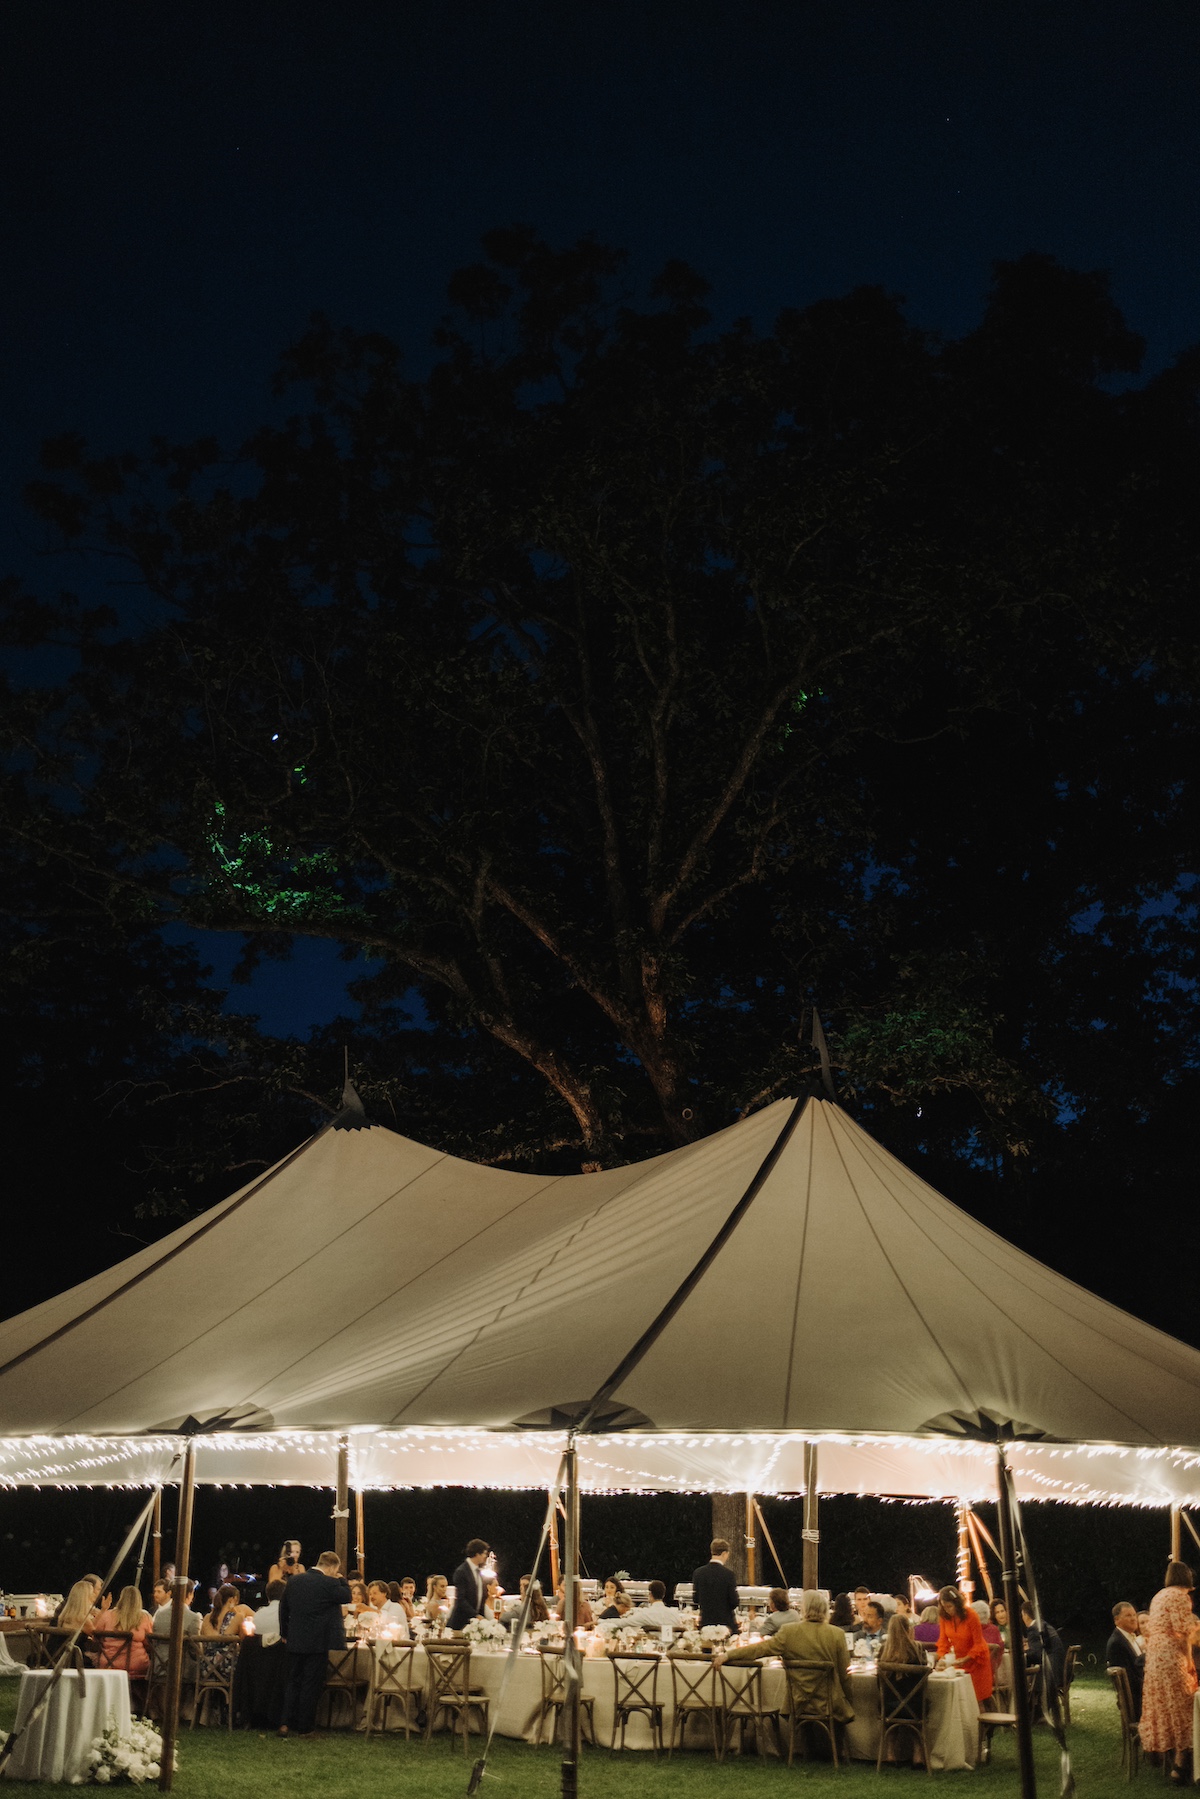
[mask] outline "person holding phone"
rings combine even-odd
[[[270,1566],[266,1584],[279,1580],[286,1582],[295,1575],[304,1574],[306,1570],[300,1558],[301,1552],[300,1540],[290,1539],[284,1542],[277,1561]]]

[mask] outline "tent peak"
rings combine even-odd
[[[341,1096],[341,1109],[333,1121],[333,1128],[341,1130],[355,1130],[365,1128],[370,1128],[371,1122],[366,1113],[364,1104],[354,1085],[347,1074]]]

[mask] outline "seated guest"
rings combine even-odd
[[[1148,1637],[1150,1622],[1150,1615],[1149,1611],[1138,1611],[1137,1616],[1139,1634],[1145,1642]]]
[[[929,1644],[936,1644],[939,1634],[939,1614],[937,1605],[929,1605],[922,1611],[920,1619],[914,1626],[914,1638],[918,1643]]]
[[[201,1623],[201,1616],[192,1607],[190,1601],[196,1585],[194,1580],[188,1579],[187,1584],[187,1593],[183,1614],[183,1627],[185,1636],[198,1634]],[[156,1609],[153,1619],[153,1635],[158,1636],[169,1636],[171,1628],[172,1602],[169,1596],[167,1600]]]
[[[904,1594],[895,1594],[893,1597],[895,1610],[900,1616],[912,1621],[912,1607],[909,1597]]]
[[[855,1623],[853,1627],[857,1634],[861,1634],[867,1624],[866,1608],[870,1602],[870,1589],[864,1586],[858,1586],[853,1590],[852,1599],[855,1616]]]
[[[365,1613],[374,1609],[369,1602],[367,1585],[362,1581],[356,1578],[349,1581],[352,1595],[351,1603],[347,1610],[347,1614],[352,1620]]]
[[[1106,1666],[1123,1668],[1128,1675],[1135,1719],[1140,1719],[1145,1668],[1145,1643],[1138,1630],[1138,1615],[1130,1602],[1122,1601],[1112,1607],[1114,1628],[1106,1646]]]
[[[959,1588],[947,1585],[938,1595],[939,1633],[936,1649],[939,1665],[951,1661],[970,1675],[977,1700],[981,1705],[993,1695],[993,1677],[990,1651],[983,1638],[981,1625],[974,1611],[967,1606]]]
[[[1006,1650],[1010,1648],[1007,1605],[1002,1598],[996,1597],[991,1602],[989,1609],[990,1622],[996,1630],[1001,1642]]]
[[[389,1598],[391,1602],[401,1604],[410,1623],[416,1612],[416,1582],[414,1577],[405,1577],[398,1583],[389,1583]]]
[[[508,1595],[501,1616],[503,1622],[510,1625],[516,1622],[521,1613],[530,1584],[530,1576],[521,1575],[518,1595]],[[531,1625],[549,1621],[550,1614],[544,1598],[540,1582],[535,1580],[526,1622]]]
[[[59,1628],[68,1631],[89,1630],[99,1613],[96,1601],[99,1581],[86,1576],[73,1584],[57,1612],[53,1621]]]
[[[367,1593],[370,1604],[382,1627],[387,1629],[391,1635],[406,1639],[410,1636],[408,1614],[402,1603],[389,1597],[392,1583],[376,1580],[368,1584]]]
[[[589,1602],[580,1591],[577,1601],[577,1627],[591,1631],[594,1627],[594,1618]],[[555,1593],[555,1616],[565,1620],[566,1613],[565,1604],[565,1586],[561,1580]]]
[[[803,1602],[803,1622],[782,1627],[773,1635],[712,1658],[713,1666],[746,1664],[776,1654],[782,1658],[795,1710],[818,1710],[825,1704],[824,1676],[805,1665],[815,1662],[831,1663],[835,1669],[832,1688],[833,1717],[839,1722],[850,1722],[854,1717],[849,1671],[849,1653],[844,1632],[828,1624],[828,1603],[821,1592],[806,1592]]]
[[[985,1640],[990,1645],[1002,1648],[1006,1646],[1001,1630],[993,1618],[991,1605],[980,1602],[973,1607],[980,1619],[982,1632]]]
[[[253,1614],[248,1606],[241,1602],[237,1587],[227,1583],[220,1587],[214,1597],[212,1609],[201,1621],[199,1634],[202,1639],[233,1638],[243,1634],[243,1626],[246,1620],[252,1620]]]
[[[836,1628],[849,1632],[856,1628],[857,1616],[849,1593],[843,1592],[835,1595],[829,1617],[829,1622]]]
[[[266,1590],[266,1601],[253,1615],[254,1633],[266,1648],[280,1642],[279,1603],[286,1590],[286,1581],[269,1581]]]
[[[648,1583],[648,1600],[635,1608],[622,1620],[625,1624],[651,1628],[679,1628],[682,1623],[682,1614],[680,1610],[665,1604],[665,1586],[663,1582],[655,1580]]]
[[[603,1595],[597,1614],[598,1621],[614,1618],[618,1616],[615,1602],[618,1596],[623,1595],[625,1590],[622,1582],[613,1576],[604,1581]]]
[[[770,1590],[769,1599],[769,1609],[766,1615],[761,1621],[758,1628],[762,1635],[771,1636],[784,1625],[802,1622],[800,1614],[791,1608],[788,1592],[783,1587]]]
[[[450,1602],[448,1590],[448,1578],[443,1575],[432,1575],[427,1578],[427,1590],[424,1603],[424,1616],[430,1623],[439,1623],[444,1621],[450,1610]]]
[[[867,1600],[863,1606],[862,1620],[856,1634],[856,1647],[865,1646],[877,1654],[886,1634],[887,1622],[886,1614],[881,1603],[873,1600]]]
[[[169,1602],[171,1595],[169,1586],[161,1578],[153,1583],[151,1611],[156,1612],[163,1605]]]
[[[910,1619],[898,1611],[891,1618],[888,1623],[879,1660],[886,1664],[897,1665],[904,1664],[923,1665],[926,1659],[924,1651],[915,1639]]]
[[[1065,1667],[1066,1649],[1059,1634],[1044,1618],[1040,1631],[1036,1625],[1032,1607],[1026,1602],[1022,1607],[1022,1618],[1024,1626],[1026,1661],[1031,1666],[1045,1663],[1047,1671],[1056,1688],[1061,1689]]]
[[[149,1654],[145,1643],[153,1629],[153,1618],[144,1608],[141,1593],[137,1587],[130,1585],[122,1589],[115,1607],[106,1608],[97,1615],[93,1628],[101,1638],[97,1660],[100,1667],[126,1669],[131,1679],[145,1678],[149,1666]],[[105,1631],[130,1633],[129,1638],[104,1636]]]

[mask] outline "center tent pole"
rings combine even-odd
[[[1015,1715],[1019,1771],[1022,1799],[1036,1799],[1037,1793],[1033,1748],[1032,1720],[1026,1670],[1024,1635],[1010,1482],[1011,1477],[1003,1444],[999,1442],[997,1449],[998,1516],[1004,1597],[1008,1616],[1013,1690],[1013,1710]]]
[[[178,1523],[175,1547],[175,1577],[173,1583],[166,1700],[164,1709],[159,1784],[159,1792],[169,1792],[172,1787],[181,1690],[184,1638],[184,1613],[187,1602],[187,1573],[189,1562],[195,1480],[195,1444],[189,1437],[186,1445],[181,1480]]]
[[[155,1488],[154,1507],[152,1517],[152,1579],[154,1587],[159,1584],[161,1569],[162,1507],[162,1486]]]
[[[807,1440],[804,1445],[804,1502],[802,1540],[802,1581],[805,1591],[816,1591],[819,1583],[818,1473],[818,1444]]]
[[[335,1504],[333,1514],[335,1529],[334,1550],[340,1561],[342,1578],[349,1577],[349,1445],[347,1436],[343,1435],[338,1438]]]
[[[576,1635],[579,1617],[579,1542],[580,1510],[578,1476],[578,1457],[573,1433],[565,1453],[565,1520],[563,1550],[565,1662],[566,1686],[562,1711],[563,1755],[561,1770],[561,1792],[564,1799],[576,1799],[581,1748],[581,1694],[583,1673],[581,1648]]]
[[[356,1541],[355,1546],[357,1569],[357,1578],[361,1581],[365,1581],[366,1575],[365,1548],[364,1497],[362,1489],[358,1488],[355,1493],[356,1521]]]

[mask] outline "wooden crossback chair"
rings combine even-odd
[[[536,1718],[535,1746],[541,1748],[543,1741],[552,1742],[556,1739],[560,1719],[567,1697],[567,1669],[563,1649],[540,1646],[538,1650],[540,1663],[541,1695]],[[584,1741],[596,1747],[593,1696],[580,1694],[581,1729]]]
[[[792,1764],[798,1733],[802,1748],[804,1743],[803,1732],[808,1727],[816,1728],[829,1739],[834,1770],[839,1767],[838,1726],[834,1713],[834,1685],[836,1669],[833,1661],[795,1659],[785,1662],[785,1671],[797,1670],[811,1676],[815,1692],[809,1699],[798,1701],[789,1680],[786,1718],[788,1729],[788,1766]]]
[[[627,1724],[632,1715],[645,1715],[650,1725],[652,1742],[656,1757],[663,1746],[664,1703],[658,1696],[658,1682],[664,1659],[658,1655],[633,1653],[613,1657],[611,1663],[614,1675],[614,1709],[610,1752],[617,1748],[617,1732],[620,1727],[620,1749],[624,1749]]]
[[[392,1702],[399,1702],[406,1741],[410,1736],[416,1722],[416,1705],[418,1693],[413,1684],[413,1668],[416,1645],[411,1642],[376,1643],[371,1658],[370,1677],[366,1702],[366,1735],[377,1729],[385,1729]]]
[[[470,1712],[478,1712],[483,1732],[488,1728],[490,1700],[485,1692],[470,1685],[471,1644],[449,1641],[426,1642],[424,1646],[428,1668],[428,1680],[425,1698],[426,1713],[425,1742],[430,1740],[439,1714],[448,1714],[454,1721],[452,1728],[454,1734],[462,1733],[465,1754],[470,1752]]]
[[[676,1746],[684,1748],[688,1723],[707,1723],[713,1755],[719,1759],[722,1753],[721,1701],[716,1678],[717,1672],[708,1655],[681,1653],[668,1657],[672,1686],[673,1712],[668,1753],[672,1754]]]
[[[167,1636],[151,1636],[146,1639],[150,1660],[144,1703],[145,1715],[152,1715],[152,1700],[165,1695],[168,1681],[170,1640]],[[193,1718],[195,1712],[196,1688],[199,1674],[201,1641],[197,1635],[184,1636],[182,1641],[181,1708],[191,1699]]]
[[[1070,1692],[1075,1676],[1078,1659],[1081,1653],[1081,1645],[1069,1645],[1066,1651],[1062,1684],[1061,1701],[1064,1722],[1069,1725],[1071,1721],[1070,1700]]]
[[[993,1693],[998,1700],[1002,1695],[1012,1699],[1008,1687],[1001,1684],[1000,1678],[1006,1654],[1004,1643],[988,1644],[993,1680]],[[1006,1705],[998,1708],[1006,1710],[1010,1707]]]
[[[1127,1781],[1132,1780],[1138,1770],[1141,1751],[1140,1735],[1128,1671],[1123,1667],[1109,1667],[1106,1671],[1114,1689],[1121,1728],[1121,1765]]]
[[[920,1750],[926,1770],[931,1771],[927,1737],[930,1666],[913,1663],[884,1663],[877,1663],[877,1679],[880,1708],[880,1735],[877,1759],[877,1773],[881,1770],[889,1739],[895,1733],[908,1737]]]
[[[73,1634],[71,1630],[39,1621],[30,1621],[28,1631],[30,1646],[29,1666],[33,1668],[51,1668]],[[77,1646],[86,1658],[94,1651],[94,1642],[92,1636],[85,1632],[79,1637]]]
[[[717,1670],[721,1715],[721,1744],[719,1759],[723,1760],[735,1729],[739,1734],[739,1752],[744,1751],[747,1728],[753,1729],[756,1750],[761,1754],[764,1734],[769,1729],[774,1738],[777,1752],[782,1753],[780,1708],[764,1705],[762,1686],[764,1670],[761,1662],[752,1665],[724,1664]]]
[[[328,1651],[328,1667],[321,1700],[325,1707],[326,1727],[330,1727],[335,1701],[339,1695],[345,1695],[349,1702],[352,1728],[357,1729],[360,1716],[365,1707],[366,1697],[370,1682],[370,1672],[361,1660],[357,1646]]]
[[[232,1730],[233,1706],[233,1688],[241,1642],[240,1637],[205,1639],[198,1637],[184,1640],[196,1644],[197,1664],[195,1686],[195,1702],[190,1725],[194,1728],[206,1703],[215,1697],[224,1701],[227,1730]]]
[[[979,1714],[978,1752],[977,1759],[981,1765],[990,1761],[993,1733],[999,1729],[1016,1731],[1017,1721],[1015,1712],[1011,1710],[1001,1711],[981,1710]],[[1035,1724],[1044,1719],[1042,1672],[1039,1664],[1026,1667],[1026,1685],[1031,1723]]]

